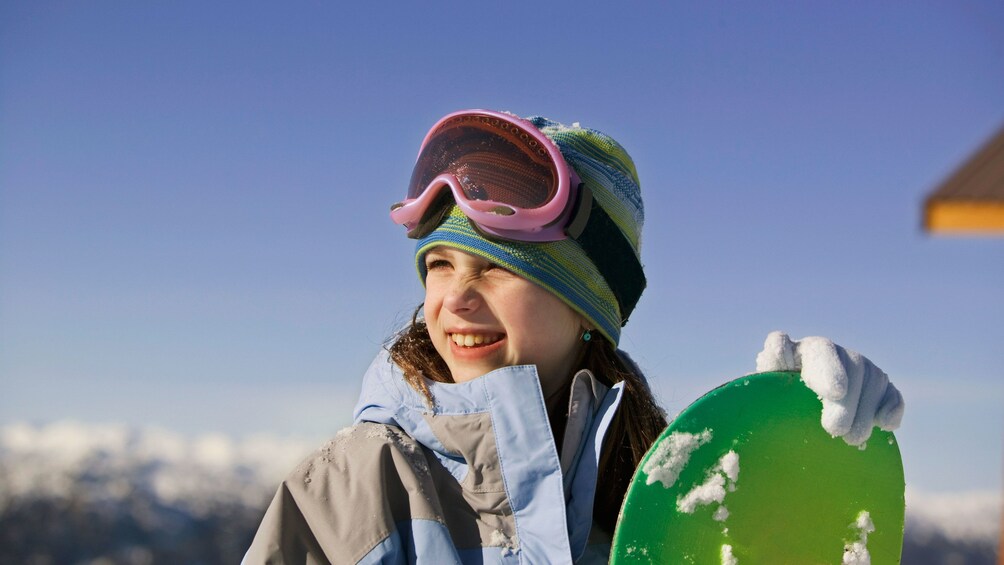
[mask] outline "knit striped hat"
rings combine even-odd
[[[475,230],[459,208],[454,206],[439,226],[416,244],[416,263],[423,285],[426,277],[424,255],[435,246],[448,246],[485,258],[541,286],[557,296],[588,320],[614,345],[618,345],[621,328],[630,314],[644,285],[644,276],[638,271],[641,280],[609,280],[602,275],[596,263],[612,264],[606,254],[625,247],[594,245],[590,248],[595,257],[590,257],[580,243],[571,239],[541,243],[531,243],[488,239]],[[640,263],[640,242],[644,213],[637,174],[633,161],[620,144],[601,132],[574,124],[570,127],[541,117],[532,117],[528,120],[557,145],[566,161],[578,174],[582,182],[591,189],[594,204],[601,207],[628,244],[626,253],[634,253],[634,258],[612,258],[617,260],[628,259]],[[625,296],[625,287],[630,287],[633,298],[619,303],[617,296]]]

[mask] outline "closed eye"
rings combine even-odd
[[[451,267],[451,263],[447,260],[443,259],[431,259],[426,262],[426,270],[432,270]]]
[[[520,276],[515,273],[506,267],[502,265],[495,263],[489,263],[482,269],[486,272],[490,271],[498,274],[499,275],[505,275]]]

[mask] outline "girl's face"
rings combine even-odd
[[[526,364],[536,365],[545,398],[557,392],[569,377],[582,343],[580,337],[585,325],[582,317],[549,291],[487,260],[456,249],[440,246],[429,251],[424,258],[428,272],[426,280],[425,317],[433,344],[448,366],[455,382],[467,382],[497,368]]]

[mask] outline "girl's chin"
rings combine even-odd
[[[451,370],[453,377],[454,383],[465,383],[474,380],[483,376],[495,369],[490,369],[482,372],[476,371],[465,371],[463,368],[458,370]]]
[[[448,365],[455,382],[467,382],[481,377],[497,369],[507,366],[507,364],[482,361],[483,362],[473,362],[461,360],[454,358]]]
[[[505,364],[484,362],[479,363],[465,362],[461,360],[454,359],[452,363],[448,363],[451,373],[455,382],[467,382],[481,377],[495,370],[506,366]]]
[[[451,340],[447,341],[446,346],[447,350],[439,352],[447,363],[454,381],[458,383],[474,380],[492,371],[508,365],[505,361],[505,353],[506,339],[503,338],[490,344],[470,347],[459,346]]]

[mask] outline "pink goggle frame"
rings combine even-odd
[[[476,226],[488,235],[510,240],[533,242],[556,241],[568,237],[567,229],[571,220],[579,192],[580,178],[566,162],[556,144],[527,120],[505,113],[477,109],[451,113],[437,122],[423,140],[412,176],[406,199],[393,205],[390,214],[393,221],[406,227],[410,238],[420,238],[434,230],[449,207],[444,199],[447,186],[455,203]],[[588,203],[584,210],[588,214]]]

